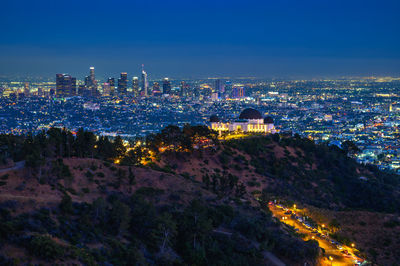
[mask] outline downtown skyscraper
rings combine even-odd
[[[85,86],[88,91],[89,91],[91,96],[98,96],[99,92],[98,94],[97,86],[97,82],[95,78],[95,69],[94,67],[90,67],[90,71],[89,76],[86,76],[85,79]]]
[[[144,65],[142,65],[142,96],[146,96],[145,97],[149,96],[149,87],[147,75],[146,71],[144,69]]]
[[[132,93],[134,97],[140,96],[139,95],[139,78],[137,77],[133,77],[132,82]]]
[[[171,94],[171,83],[168,78],[164,78],[163,83],[163,92],[161,93],[166,94],[168,95]]]
[[[76,78],[66,74],[56,74],[56,95],[59,97],[67,97],[74,96],[76,93]]]
[[[128,81],[127,74],[126,72],[122,72],[120,75],[120,78],[118,80],[118,94],[121,96],[126,96],[127,94]]]

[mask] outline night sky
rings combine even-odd
[[[98,77],[114,75],[125,70],[131,76],[140,74],[140,65],[145,64],[151,78],[167,76],[178,78],[213,77],[217,76],[296,77],[312,78],[323,77],[387,75],[400,75],[400,0],[291,0],[258,1],[248,0],[212,1],[206,0],[198,1],[150,0],[134,1],[88,1],[2,0],[0,19],[0,75],[41,75],[54,78],[55,73],[69,73],[81,79],[87,73],[90,66],[95,66]]]

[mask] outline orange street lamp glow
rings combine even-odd
[[[355,245],[353,242],[351,245],[354,249]]]

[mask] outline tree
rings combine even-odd
[[[104,226],[107,224],[107,204],[105,200],[102,198],[100,197],[93,201],[91,208],[91,214],[93,221],[94,224],[98,224],[103,227]]]
[[[118,235],[122,235],[125,233],[129,226],[130,222],[130,207],[123,203],[118,200],[116,200],[112,202],[112,209],[110,215],[110,219],[109,224],[113,233],[117,234]]]
[[[97,153],[99,157],[106,160],[109,159],[113,159],[117,157],[118,157],[116,151],[114,147],[114,144],[110,141],[108,137],[100,136],[96,144],[97,146]]]
[[[143,159],[148,157],[149,155],[148,151],[147,149],[140,146],[138,146],[128,152],[126,156],[125,155],[121,161],[122,166],[123,165],[140,165],[142,160]]]
[[[73,211],[72,201],[71,197],[67,194],[65,193],[59,205],[60,210],[65,214],[71,214]]]
[[[157,226],[156,230],[153,231],[154,236],[158,243],[159,247],[159,251],[161,255],[165,252],[167,247],[171,245],[171,239],[174,238],[177,232],[177,226],[175,221],[169,213],[163,213],[157,220]]]
[[[353,141],[347,141],[349,140],[345,141],[341,144],[342,148],[346,153],[351,153],[349,154],[355,153],[360,151],[360,150]]]
[[[32,152],[26,156],[26,160],[25,165],[30,169],[35,171],[38,170],[39,176],[38,178],[40,179],[42,174],[42,167],[45,163],[45,158],[42,157],[40,153],[40,151],[34,151]]]
[[[125,155],[126,151],[126,147],[123,145],[123,141],[121,137],[119,136],[117,136],[114,141],[113,144],[113,146],[115,153],[116,158],[120,158]]]
[[[174,146],[172,147],[176,150],[180,148],[178,147],[181,146],[182,142],[183,135],[181,129],[177,126],[173,125],[169,125],[161,131],[161,135],[162,141],[163,141],[165,146]]]

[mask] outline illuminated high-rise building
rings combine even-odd
[[[235,85],[234,87],[233,85],[232,92],[232,98],[243,98],[245,95],[245,91],[243,86],[241,85]]]
[[[71,92],[71,96],[75,96],[77,93],[77,85],[76,78],[74,77],[71,78],[72,85]]]
[[[227,98],[231,97],[232,93],[232,85],[231,81],[227,81],[225,82],[224,91],[224,95],[225,97],[223,98]]]
[[[103,91],[102,95],[105,96],[110,96],[111,92],[110,85],[109,83],[103,83]]]
[[[56,95],[60,97],[69,97],[75,95],[76,89],[76,78],[71,77],[70,75],[62,74],[56,74]]]
[[[97,83],[95,79],[95,71],[94,67],[90,67],[90,71],[89,76],[88,75],[85,79],[85,86],[90,89],[97,86]]]
[[[133,77],[132,82],[132,93],[134,97],[140,96],[139,95],[139,81],[138,77]]]
[[[110,96],[115,96],[115,79],[111,77],[109,77],[107,81],[108,85],[109,83],[110,89]]]
[[[163,83],[163,94],[169,94],[167,95],[171,94],[171,84],[169,79],[168,78],[164,78]]]
[[[149,91],[147,90],[149,90],[148,79],[146,71],[144,69],[144,65],[142,65],[142,95],[146,97],[149,95]]]
[[[24,87],[24,95],[27,97],[30,95],[29,82],[25,82]]]
[[[161,94],[160,84],[158,82],[154,82],[152,91],[152,95],[155,96],[161,96],[162,92]]]
[[[185,81],[181,81],[180,88],[180,97],[186,97],[188,93],[187,88],[188,90],[188,86],[186,82]]]
[[[38,97],[42,97],[44,95],[43,88],[42,87],[38,87],[37,94]]]
[[[126,72],[122,72],[120,78],[118,80],[118,94],[121,96],[126,96],[127,94],[127,89],[128,81],[127,74]]]
[[[224,92],[224,86],[221,80],[219,79],[218,78],[215,82],[215,92],[216,92],[220,95],[222,95]]]
[[[96,97],[100,94],[99,93],[97,87],[97,82],[95,78],[95,71],[94,67],[90,67],[90,71],[89,76],[86,76],[85,79],[85,85],[86,89],[90,92],[91,96]],[[75,89],[76,91],[76,88]]]
[[[79,91],[77,92],[79,96],[90,96],[89,90],[87,89],[85,85],[79,85],[77,90]]]
[[[94,83],[95,81],[95,71],[94,67],[90,67],[90,78]]]

